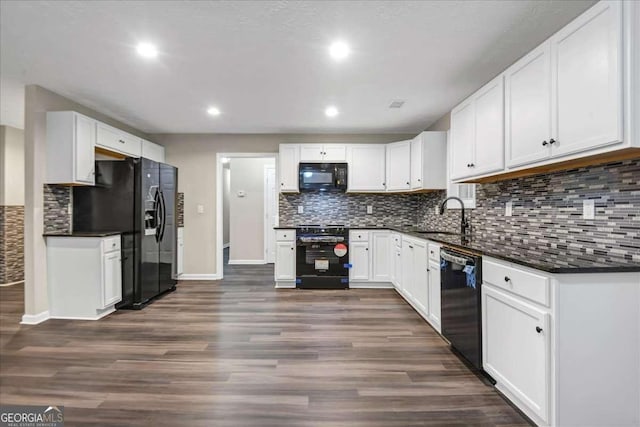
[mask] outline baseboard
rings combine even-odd
[[[275,288],[278,289],[294,289],[296,288],[296,284],[295,281],[277,281],[275,285]]]
[[[116,311],[114,307],[109,308],[111,309],[106,309],[102,312],[93,316],[66,316],[50,315],[50,319],[73,320],[80,320],[95,321],[100,319]]]
[[[266,260],[229,260],[228,264],[231,265],[262,265],[266,264]]]
[[[210,281],[221,280],[223,277],[219,274],[182,274],[177,277],[177,280],[182,281]]]
[[[26,314],[23,314],[22,319],[20,323],[22,324],[29,325],[36,325],[45,321],[49,319],[50,317],[49,312],[48,310],[42,312],[35,315]]]
[[[20,281],[12,282],[4,284],[0,284],[0,287],[7,287],[12,286],[17,284],[21,284],[24,283],[24,280],[22,280]]]
[[[392,283],[388,282],[357,282],[349,281],[349,289],[393,289],[394,287]]]
[[[223,245],[223,249],[229,248],[230,247],[230,243],[224,243]]]

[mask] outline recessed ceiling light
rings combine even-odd
[[[138,44],[136,49],[138,54],[146,58],[153,58],[157,57],[158,53],[156,46],[150,43],[144,42],[142,42]]]
[[[325,109],[325,115],[328,117],[334,117],[338,115],[339,113],[338,109],[334,106],[330,106]]]
[[[336,60],[341,60],[347,57],[350,53],[350,47],[344,42],[340,41],[336,41],[330,45],[329,50],[331,57]]]
[[[210,107],[207,109],[207,113],[210,115],[215,116],[219,116],[221,113],[219,109],[215,107]]]

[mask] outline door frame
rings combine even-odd
[[[216,204],[216,234],[215,238],[216,246],[216,279],[219,280],[224,277],[223,244],[223,182],[223,167],[222,158],[275,158],[276,169],[278,166],[278,158],[279,156],[277,152],[267,153],[246,153],[230,152],[228,153],[216,153],[216,184],[215,188]]]
[[[270,230],[273,230],[267,221],[268,203],[269,199],[268,195],[269,191],[267,178],[270,170],[273,170],[274,178],[274,193],[275,211],[274,209],[275,218],[274,225],[279,225],[279,201],[278,203],[279,194],[277,184],[277,169],[275,163],[273,166],[269,165],[264,165],[264,178],[263,182],[264,192],[264,198],[263,203],[265,215],[263,219],[264,231],[264,239],[263,237],[264,248],[265,264],[269,264],[268,250],[269,252],[268,237]],[[274,237],[273,245],[274,257],[274,263],[275,261],[275,235]]]

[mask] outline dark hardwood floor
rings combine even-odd
[[[177,290],[140,311],[119,311],[97,322],[53,320],[34,326],[18,325],[22,311],[22,285],[0,289],[0,404],[64,405],[67,425],[222,426],[436,426],[489,425],[511,426],[528,424],[492,387],[482,382],[452,354],[443,340],[392,290],[305,291],[299,290],[274,290],[271,266],[226,266],[226,278],[220,282],[182,282]]]

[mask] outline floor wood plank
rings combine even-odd
[[[368,426],[524,426],[529,423],[492,388],[469,371],[434,330],[415,313],[393,290],[274,290],[272,266],[227,266],[223,282],[182,282],[175,291],[140,311],[119,311],[97,322],[53,320],[34,326],[18,325],[23,311],[23,285],[0,288],[0,403],[5,404],[64,405],[67,425],[134,426]]]

